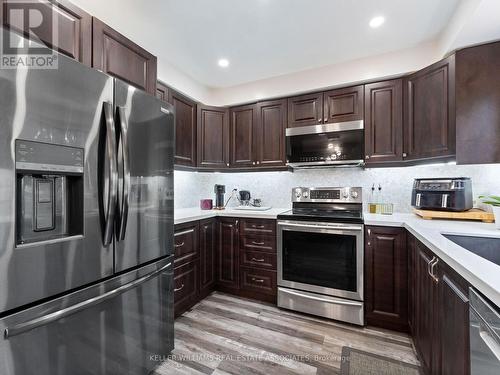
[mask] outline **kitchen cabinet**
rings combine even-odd
[[[28,23],[23,20],[19,17],[14,17],[15,12],[28,12],[28,9],[37,9],[42,15],[42,22],[40,26],[32,30],[40,40],[48,47],[74,59],[88,66],[92,66],[92,17],[87,13],[78,7],[65,0],[53,1],[48,2],[40,0],[36,1],[25,1],[1,0],[2,8],[1,6],[3,25],[26,36],[29,34]],[[55,22],[57,22],[58,32],[54,35],[52,28]],[[52,22],[54,16],[56,20]]]
[[[170,97],[169,99],[170,93],[170,88],[159,81],[157,81],[156,88],[156,97],[163,101],[167,103],[170,103]]]
[[[405,78],[404,97],[405,116],[404,121],[404,133],[405,145],[403,153],[404,160],[412,161],[425,160],[445,160],[454,158],[456,141],[455,134],[455,54],[447,58],[429,66]]]
[[[368,167],[375,166],[380,163],[383,166],[396,162],[402,163],[403,159],[403,83],[402,79],[393,80],[373,83],[365,85],[365,97],[364,101],[365,107],[364,113],[365,143],[365,162]]]
[[[463,374],[468,375],[470,371],[469,326],[469,302],[467,296],[468,285],[466,281],[452,270],[449,266],[431,252],[427,247],[417,240],[413,240],[414,244],[412,248],[414,252],[411,276],[414,282],[414,291],[410,298],[412,310],[412,334],[415,346],[425,373],[431,374]]]
[[[288,127],[298,127],[322,124],[323,122],[323,92],[315,93],[288,98]]]
[[[216,280],[216,257],[217,235],[217,220],[214,218],[199,221],[199,236],[200,260],[200,297],[202,298],[212,292],[214,288]]]
[[[175,110],[175,143],[174,164],[177,166],[196,167],[197,163],[196,156],[197,122],[197,106],[195,102],[173,90],[169,90],[169,97],[168,101],[172,104]]]
[[[256,166],[257,158],[257,139],[258,135],[257,122],[257,108],[255,104],[230,108],[230,167],[249,167]]]
[[[218,225],[217,252],[217,289],[229,293],[238,294],[239,290],[239,219],[235,218],[218,218]]]
[[[197,166],[201,168],[214,169],[224,169],[229,167],[229,110],[226,108],[198,105],[197,110]]]
[[[363,84],[358,86],[355,86],[328,91],[323,94],[324,99],[323,123],[332,123],[352,121],[363,120],[364,108],[363,104],[364,102],[364,88]]]
[[[500,89],[500,76],[499,72],[500,60],[500,42],[496,42],[463,49],[456,52],[456,142],[457,164],[473,164],[500,163]]]
[[[365,257],[365,309],[366,324],[404,332],[408,331],[408,286],[406,233],[403,228],[381,227],[367,226],[366,230]]]
[[[92,63],[93,67],[127,82],[153,95],[156,95],[157,69],[157,58],[150,53],[98,19],[93,16],[92,23]]]
[[[262,167],[284,167],[286,164],[286,147],[285,134],[287,123],[287,103],[286,99],[281,99],[262,102],[257,103],[257,114],[258,130],[256,140],[257,166]]]

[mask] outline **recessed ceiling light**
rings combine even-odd
[[[225,59],[226,58],[222,58],[218,60],[218,65],[221,67],[225,68],[229,66],[229,60]]]
[[[369,23],[370,27],[374,28],[378,28],[379,27],[385,22],[385,18],[382,16],[377,16],[373,18],[372,18]]]

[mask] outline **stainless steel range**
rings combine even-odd
[[[364,324],[363,307],[363,236],[362,191],[361,187],[344,187],[310,188],[297,187],[292,190],[292,210],[278,216],[278,306],[285,308],[360,325]]]

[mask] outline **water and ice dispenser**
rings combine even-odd
[[[17,244],[21,245],[35,242],[55,240],[78,235],[83,235],[84,204],[83,183],[84,150],[80,148],[28,141],[16,140],[16,185]]]

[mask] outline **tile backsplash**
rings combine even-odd
[[[261,198],[264,205],[283,208],[290,207],[291,188],[299,186],[361,186],[363,190],[363,200],[365,204],[372,201],[388,203],[394,203],[394,212],[408,212],[412,209],[410,203],[413,178],[448,177],[468,177],[472,178],[474,200],[480,194],[495,194],[500,195],[500,164],[460,166],[447,164],[437,164],[431,165],[395,168],[381,168],[373,169],[347,168],[300,170],[292,172],[210,173],[175,171],[175,208],[181,208],[198,207],[200,198],[214,198],[213,188],[216,183],[226,185],[226,199],[234,188],[251,191],[252,198]],[[382,188],[381,192],[373,194],[371,189],[373,184],[378,188],[379,183]],[[229,205],[233,206],[238,204],[233,200]]]

